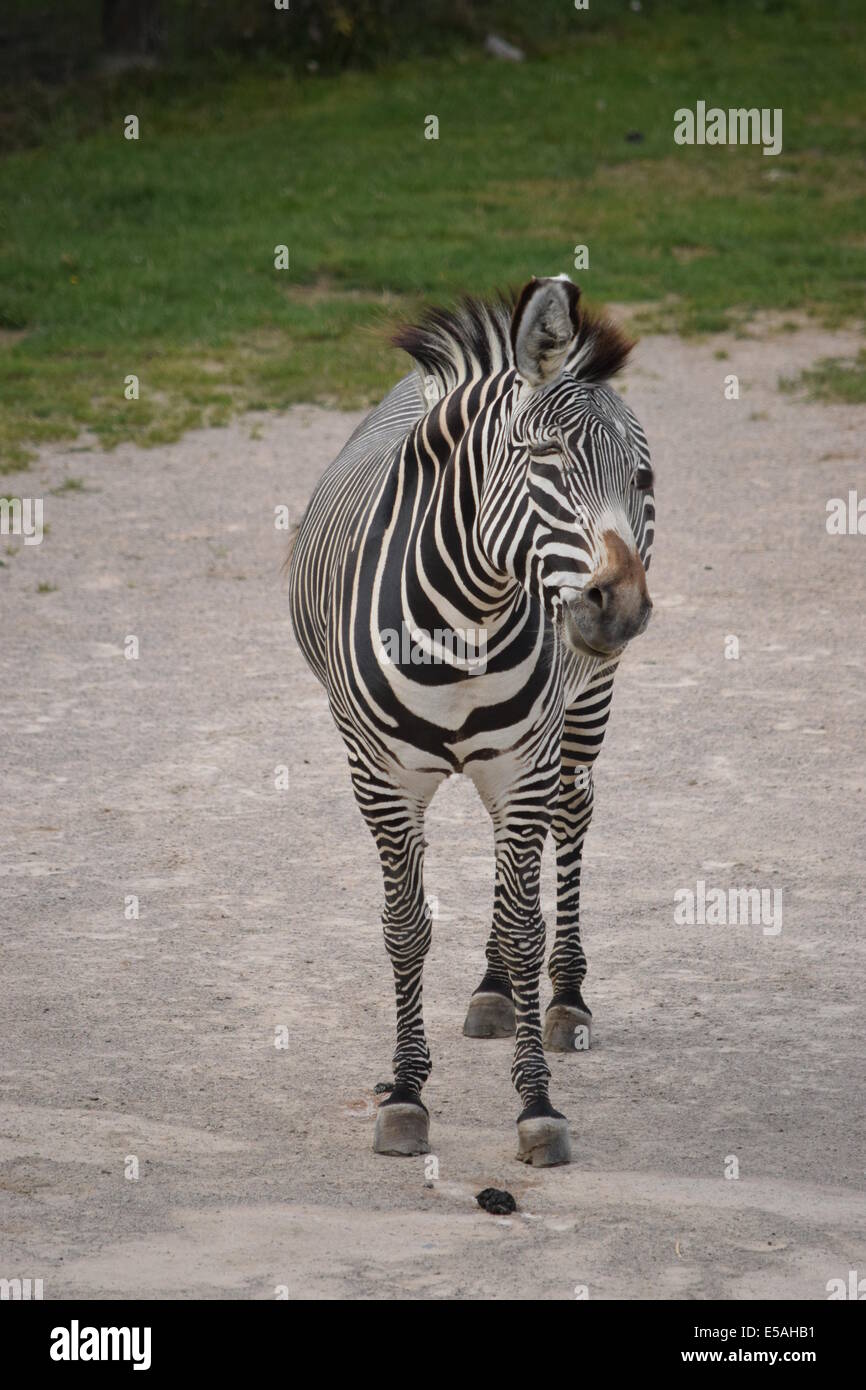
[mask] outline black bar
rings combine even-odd
[[[5,1359],[11,1357],[20,1375],[34,1369],[62,1379],[71,1375],[132,1374],[135,1359],[141,1363],[139,1378],[188,1371],[224,1376],[228,1360],[257,1367],[267,1364],[299,1369],[321,1337],[309,1338],[311,1312],[314,1327],[327,1318],[331,1328],[326,1344],[330,1352],[343,1346],[348,1354],[364,1358],[383,1343],[395,1350],[393,1332],[395,1315],[361,1310],[360,1343],[333,1342],[330,1337],[347,1315],[332,1306],[319,1316],[307,1306],[278,1301],[133,1301],[4,1301],[0,1307]],[[636,1369],[651,1375],[676,1368],[699,1373],[707,1366],[760,1368],[767,1372],[795,1364],[825,1376],[857,1363],[863,1336],[862,1310],[849,1298],[837,1301],[641,1302],[573,1301],[564,1321],[559,1305],[548,1338],[545,1312],[536,1304],[531,1340],[540,1370],[541,1348],[546,1342],[561,1368],[573,1347],[575,1376],[590,1357],[614,1374]],[[441,1356],[443,1372],[452,1374],[456,1343],[437,1341],[435,1327],[448,1313],[425,1311],[419,1332],[434,1333],[424,1357],[428,1377]],[[508,1318],[501,1320],[503,1353],[508,1358],[514,1323]],[[84,1360],[93,1348],[109,1357],[116,1350],[128,1359]],[[116,1338],[100,1329],[125,1329]]]

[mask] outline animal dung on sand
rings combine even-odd
[[[502,1190],[490,1187],[483,1190],[475,1197],[479,1206],[490,1214],[499,1215],[509,1215],[515,1211],[517,1205],[513,1196],[506,1190]]]

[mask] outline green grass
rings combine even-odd
[[[756,310],[814,314],[833,324],[862,315],[866,256],[866,178],[862,76],[853,3],[801,4],[794,0],[691,15],[649,7],[520,65],[495,63],[471,51],[373,72],[302,80],[284,70],[230,69],[220,80],[192,69],[182,83],[160,74],[130,75],[89,93],[85,135],[63,102],[41,132],[42,145],[9,155],[0,166],[0,467],[21,466],[33,445],[90,430],[106,448],[123,440],[162,443],[201,423],[223,424],[236,412],[312,399],[354,406],[375,398],[403,367],[386,342],[387,325],[422,302],[522,281],[534,273],[572,272],[590,301],[628,303],[636,325],[705,333],[745,322]],[[700,98],[719,105],[783,107],[784,151],[774,159],[758,148],[679,148],[672,143],[673,111]],[[122,118],[131,111],[141,118],[141,139],[122,139]],[[433,112],[441,120],[439,141],[423,139],[424,117]],[[573,247],[590,246],[589,270],[573,271]],[[274,270],[274,246],[289,245],[291,270]],[[140,379],[140,399],[125,400],[123,381],[131,373]],[[626,143],[628,130],[642,131],[643,143]]]
[[[861,349],[855,358],[849,359],[829,357],[818,360],[813,367],[802,372],[795,378],[780,378],[779,387],[785,392],[803,394],[811,400],[828,403],[861,404],[866,403],[866,349]]]

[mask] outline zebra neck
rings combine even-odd
[[[492,566],[480,542],[478,508],[484,490],[489,454],[498,434],[502,395],[515,373],[507,372],[498,377],[468,383],[453,392],[419,424],[408,451],[416,470],[412,540],[406,551],[403,569],[403,600],[407,620],[421,628],[440,627],[486,631],[488,637],[522,619],[528,598],[520,582]]]

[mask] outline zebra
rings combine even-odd
[[[520,1099],[517,1158],[540,1167],[571,1161],[567,1120],[551,1103],[545,1050],[573,1051],[589,1044],[592,1014],[581,993],[587,964],[578,929],[582,849],[592,812],[594,764],[604,737],[616,671],[627,643],[645,630],[652,606],[646,580],[654,531],[653,471],[646,437],[633,412],[608,384],[634,346],[608,319],[583,311],[578,287],[566,276],[533,279],[521,290],[488,298],[464,297],[454,308],[429,310],[416,325],[400,327],[393,339],[415,362],[412,370],[361,423],[320,480],[297,532],[289,562],[289,594],[294,633],[307,662],[324,687],[346,749],[354,795],[378,848],[384,882],[383,938],[393,968],[397,1014],[394,1084],[378,1108],[373,1148],[384,1155],[429,1153],[429,1115],[420,1095],[432,1067],[422,1016],[422,971],[431,938],[431,915],[423,884],[425,810],[443,779],[459,773],[472,779],[493,822],[496,867],[492,926],[486,946],[486,970],[469,1003],[464,1032],[469,1037],[516,1036],[511,1077]],[[539,892],[542,850],[551,832],[557,856],[557,928],[548,967],[554,993],[542,1029],[538,986],[546,947]],[[409,659],[400,644],[385,645],[383,633],[409,633]]]

